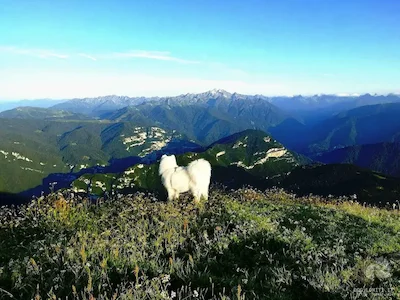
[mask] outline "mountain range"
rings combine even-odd
[[[30,100],[10,101],[0,101],[0,112],[13,109],[19,107],[28,106],[32,107],[47,108],[51,107],[59,103],[65,102],[66,100],[43,99],[37,99],[35,100]]]
[[[376,95],[366,94],[361,95],[328,95],[323,94],[310,96],[304,96],[300,95],[291,97],[269,97],[268,100],[269,101],[283,110],[300,119],[308,125],[312,125],[318,123],[318,122],[333,116],[341,112],[357,108],[362,106],[366,106],[378,104],[395,103],[400,103],[400,94]]]
[[[175,97],[151,98],[143,98],[107,97],[103,98],[72,100],[55,106],[52,108],[67,110],[74,112],[85,112],[89,115],[112,121],[122,121],[131,122],[145,126],[157,126],[181,132],[197,142],[205,146],[217,140],[234,133],[248,129],[258,129],[267,131],[269,127],[277,125],[289,117],[286,113],[260,96],[249,96],[237,94],[232,94],[222,90],[214,90],[205,93],[197,94],[188,94]]]
[[[219,89],[215,89],[203,93],[195,94],[184,94],[172,97],[132,97],[111,95],[100,97],[65,100],[53,106],[56,109],[67,110],[95,115],[101,115],[104,111],[111,110],[111,111],[128,106],[134,106],[148,102],[167,102],[173,104],[189,104],[211,102],[216,99],[224,99],[228,100],[241,99],[260,99],[270,103],[293,116],[298,117],[302,116],[308,123],[313,119],[309,115],[318,111],[316,119],[327,118],[341,112],[363,106],[369,105],[391,103],[400,103],[400,94],[376,95],[367,94],[359,95],[335,95],[323,94],[307,96],[300,95],[294,96],[275,96],[253,95],[244,95],[236,93],[232,93]],[[20,105],[17,106],[23,106],[27,104]]]
[[[387,103],[385,104],[368,105],[344,111],[333,116],[325,119],[316,124],[300,126],[296,123],[286,120],[278,126],[270,129],[270,132],[284,144],[296,151],[308,155],[315,155],[319,153],[349,146],[369,144],[385,142],[395,142],[400,140],[400,103]]]
[[[400,142],[384,142],[382,143],[358,145],[346,147],[321,153],[310,157],[317,161],[328,164],[339,163],[344,163],[357,165],[367,169],[370,169],[375,171],[393,176],[400,177]]]
[[[400,134],[400,96],[391,94],[386,96],[369,95],[353,96],[322,95],[286,97],[268,97],[260,95],[243,95],[222,90],[213,90],[203,93],[182,95],[174,97],[142,97],[110,96],[67,100],[47,108],[22,106],[0,113],[0,192],[24,193],[30,195],[49,190],[49,184],[55,189],[72,187],[89,190],[78,184],[84,179],[111,174],[104,186],[112,187],[111,181],[126,180],[126,173],[130,170],[138,176],[134,182],[129,181],[129,188],[149,189],[157,180],[156,171],[157,159],[164,153],[178,154],[178,162],[184,164],[197,157],[209,159],[213,166],[213,181],[230,186],[249,184],[263,188],[279,186],[302,193],[309,191],[349,192],[366,190],[375,197],[375,190],[398,180],[375,172],[379,172],[392,176],[400,176],[398,145]],[[345,179],[345,184],[321,183],[317,177],[322,176],[330,177],[329,172],[336,174],[346,172],[355,176],[337,176]],[[293,178],[308,178],[322,188],[315,188],[315,184],[297,186]],[[334,165],[324,167],[318,164],[303,168],[313,161],[325,163],[358,165],[351,168]],[[358,174],[365,174],[365,185],[360,180]],[[344,188],[354,183],[354,189]]]

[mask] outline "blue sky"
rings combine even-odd
[[[84,97],[111,94],[135,96],[172,95],[218,88],[249,94],[284,95],[328,93],[347,94],[400,92],[400,1],[396,0],[283,0],[279,1],[259,0],[202,1],[198,0],[113,1],[91,0],[80,1],[70,0],[47,1],[29,0],[0,0],[0,100],[20,99]]]

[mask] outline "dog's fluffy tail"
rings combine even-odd
[[[203,159],[198,159],[188,164],[187,169],[187,171],[192,181],[196,184],[205,185],[208,187],[210,181],[211,173],[211,166],[209,162],[207,160]]]

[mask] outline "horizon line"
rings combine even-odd
[[[246,94],[235,92],[230,92],[226,90],[214,88],[213,89],[198,93],[183,93],[177,94],[173,96],[146,96],[142,95],[138,96],[133,96],[113,94],[93,96],[87,96],[67,98],[50,97],[42,98],[35,98],[13,99],[0,99],[0,103],[9,102],[36,101],[59,101],[66,100],[64,101],[83,99],[90,99],[108,97],[117,97],[140,98],[171,98],[189,95],[196,95],[210,93],[214,92],[227,93],[231,95],[256,96],[260,96],[268,98],[287,97],[287,98],[302,97],[312,97],[316,96],[319,97],[323,96],[348,97],[358,97],[367,95],[374,96],[390,96],[388,95],[400,96],[400,92],[376,93],[364,92],[366,93],[318,93],[283,95],[278,95],[254,94]]]

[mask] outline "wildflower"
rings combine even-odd
[[[167,274],[163,276],[162,279],[162,283],[168,283],[170,280],[170,276],[171,275]]]
[[[193,293],[193,297],[198,298],[199,296],[199,294],[197,290],[194,290]]]
[[[166,291],[162,291],[161,294],[162,298],[164,299],[168,299],[168,293]]]
[[[176,292],[175,291],[171,291],[171,293],[170,298],[173,299],[176,297]]]

